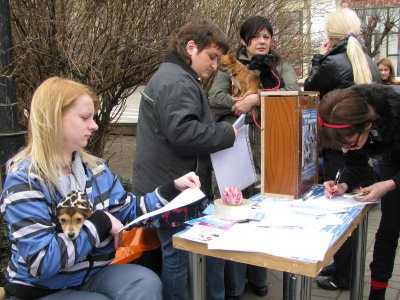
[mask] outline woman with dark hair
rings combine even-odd
[[[236,51],[236,56],[239,61],[247,66],[255,55],[264,55],[277,72],[281,80],[280,86],[264,86],[264,88],[274,88],[284,90],[300,90],[295,72],[292,66],[284,60],[272,49],[273,39],[273,29],[269,20],[262,16],[253,16],[248,19],[241,25],[239,33],[240,35],[240,44]],[[225,72],[218,71],[217,75],[209,92],[209,99],[211,107],[218,121],[223,120],[234,122],[238,115],[251,112],[253,106],[258,113],[260,107],[260,98],[258,94],[249,95],[243,99],[236,99],[232,93],[232,81],[230,75]],[[256,70],[257,76],[260,71]]]
[[[371,273],[371,284],[369,300],[385,299],[385,292],[392,274],[400,229],[400,130],[400,95],[390,87],[379,85],[359,85],[343,90],[336,90],[327,94],[320,106],[319,117],[321,140],[324,146],[340,150],[345,153],[360,152],[367,154],[366,158],[378,154],[382,155],[381,173],[382,177],[379,182],[362,188],[361,191],[369,194],[360,201],[375,201],[381,198],[381,205],[382,215],[379,227],[377,231],[372,261],[370,265]],[[359,181],[364,177],[368,166],[368,159],[358,159],[345,155],[344,169],[338,185],[331,180],[324,183],[326,196],[337,196],[356,188]]]
[[[300,90],[297,81],[297,77],[292,66],[280,57],[272,48],[273,29],[271,24],[268,19],[262,16],[252,16],[243,23],[240,28],[240,44],[236,52],[236,56],[238,60],[247,66],[255,56],[261,57],[271,66],[275,73],[279,76],[280,84],[269,86],[263,88],[287,90]],[[230,75],[226,72],[218,71],[217,75],[209,92],[209,102],[218,122],[225,121],[233,124],[239,114],[246,114],[246,122],[250,124],[250,140],[252,147],[254,164],[257,172],[260,178],[261,166],[261,134],[257,124],[261,124],[260,119],[260,96],[256,93],[241,99],[235,97],[232,93],[232,80]],[[214,286],[215,290],[223,291],[225,286],[226,299],[236,299],[244,292],[246,275],[247,274],[248,283],[256,294],[260,296],[266,295],[268,291],[267,284],[267,269],[229,261],[225,262],[220,259],[219,264],[226,264],[225,271],[225,276],[215,269],[214,276],[220,274],[222,278],[218,280],[213,280],[207,281],[209,286]],[[260,183],[258,182],[243,191],[243,195],[247,198],[252,196],[260,191],[255,187]],[[259,76],[262,82],[262,75],[267,77],[273,74],[260,74],[259,70],[253,71]]]

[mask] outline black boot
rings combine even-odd
[[[319,276],[331,276],[333,275],[334,267],[334,263],[332,263],[326,266],[320,271]]]
[[[385,300],[385,296],[386,288],[378,289],[373,289],[371,286],[369,297],[368,299],[371,300]]]
[[[329,276],[328,278],[322,279],[317,280],[317,284],[320,288],[328,290],[335,290],[340,289],[349,290],[350,288],[350,283],[344,279],[335,277],[336,276]]]

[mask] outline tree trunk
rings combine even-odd
[[[11,31],[9,0],[0,0],[0,68],[1,72],[0,81],[0,155],[1,177],[1,182],[3,183],[5,179],[5,162],[24,144],[24,136],[25,132],[20,130],[18,119],[18,109],[17,105],[14,79],[12,77],[12,42]]]

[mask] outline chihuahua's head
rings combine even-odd
[[[221,56],[219,65],[219,69],[222,71],[227,72],[231,74],[238,70],[239,68],[243,66],[243,64],[236,59],[235,54],[236,53],[228,53],[230,54],[223,55]]]
[[[77,238],[85,220],[91,216],[93,210],[93,206],[86,194],[76,190],[74,190],[61,200],[57,207],[57,218],[62,228],[64,234],[68,239],[73,240]]]

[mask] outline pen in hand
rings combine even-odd
[[[337,174],[336,174],[333,187],[337,186],[339,182],[341,173],[339,172],[342,170],[338,169]],[[330,199],[332,199],[333,192],[332,194],[331,192]]]

